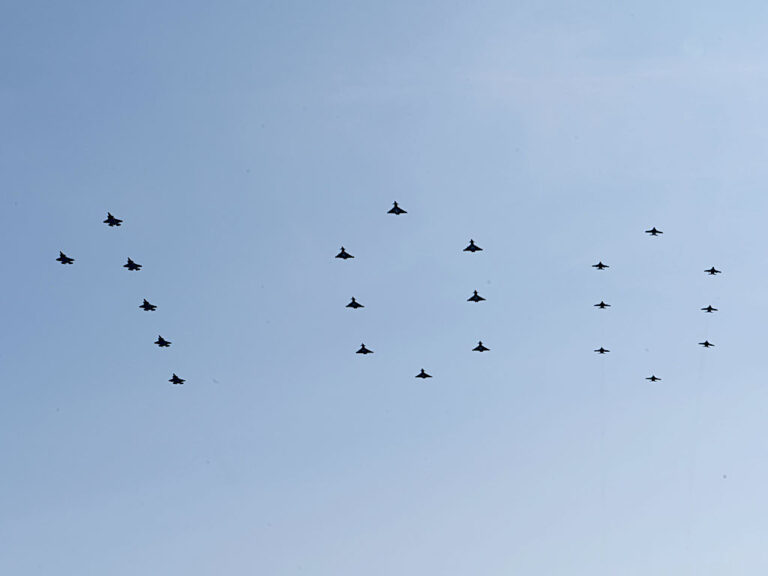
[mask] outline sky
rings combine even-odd
[[[2,245],[0,359],[0,574],[26,575],[302,575],[701,575],[764,574],[768,568],[764,534],[768,500],[765,352],[768,144],[767,5],[758,2],[336,1],[45,2],[36,0],[0,4],[0,238]],[[118,229],[103,225],[107,210],[125,221]],[[122,268],[128,256],[144,266],[138,273]],[[76,259],[71,267],[55,262],[59,250]],[[398,217],[386,213],[395,200],[409,213]],[[152,314],[138,309],[143,297],[159,307]],[[166,350],[152,345],[159,334],[174,343]],[[475,289],[488,300],[477,305],[466,301]],[[333,258],[342,244],[356,259]],[[172,372],[187,380],[183,387],[168,384]],[[653,239],[642,232],[654,225],[665,233]],[[462,252],[471,237],[484,251]],[[702,273],[712,265],[724,272],[715,278]],[[590,266],[600,260],[612,266],[601,273]],[[366,308],[344,308],[354,295]],[[375,354],[354,354],[363,341]],[[492,350],[471,352],[479,339]],[[413,378],[424,367],[433,379]]]

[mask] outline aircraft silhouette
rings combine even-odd
[[[650,230],[646,230],[645,233],[649,234],[652,236],[656,236],[663,233],[662,231],[658,230],[654,227]]]
[[[475,244],[473,240],[474,239],[470,239],[470,243],[469,244],[463,251],[467,251],[471,252],[482,251],[483,249]]]
[[[392,208],[388,211],[388,214],[393,214],[398,215],[407,213],[406,211],[399,207],[397,202],[395,201]]]
[[[108,224],[110,227],[117,226],[119,227],[123,221],[114,217],[111,213],[108,212],[107,219],[104,220],[103,223]]]
[[[652,377],[648,377],[645,379],[653,382],[660,381],[662,380],[654,375],[650,376]]]
[[[610,350],[605,349],[602,347],[593,351],[596,352],[600,354],[604,354],[610,352]]]
[[[701,345],[705,347],[706,348],[716,346],[713,344],[708,342],[708,340],[705,340],[705,341],[698,344]]]
[[[340,252],[334,257],[344,259],[354,258],[354,256],[348,253],[342,245]]]
[[[718,311],[718,309],[713,307],[710,305],[706,306],[708,307],[702,308],[700,309],[708,313],[712,313],[716,311]]]
[[[474,290],[473,292],[473,296],[469,297],[467,301],[475,302],[475,303],[486,300],[486,299],[478,295],[478,291]]]
[[[132,259],[128,258],[127,263],[122,266],[126,268],[130,271],[136,271],[141,269],[142,265],[135,263]]]
[[[366,347],[364,344],[361,344],[361,348],[355,353],[360,354],[369,354],[374,352]]]
[[[153,343],[157,344],[160,347],[169,347],[171,343],[170,341],[165,340],[162,336],[158,336],[158,340]]]
[[[477,346],[472,350],[475,351],[482,352],[486,351],[489,351],[490,349],[483,345],[482,341],[479,341]]]
[[[173,384],[177,384],[179,385],[184,384],[185,380],[180,378],[174,373],[169,381]]]
[[[364,307],[365,306],[361,304],[356,301],[355,297],[351,297],[351,302],[345,306],[351,308],[355,309]]]
[[[591,266],[594,267],[598,269],[598,270],[602,270],[610,267],[610,266],[603,264],[600,260],[597,264]]]
[[[420,373],[414,377],[419,378],[425,379],[428,378],[432,378],[432,376],[425,372],[423,368],[422,368]]]
[[[599,307],[600,309],[604,309],[611,306],[610,304],[606,304],[603,300],[599,303],[594,305],[595,307]]]
[[[66,256],[63,252],[60,251],[60,255],[56,260],[62,263],[63,264],[72,264],[74,261],[74,259]]]
[[[704,271],[707,273],[711,275],[715,275],[721,273],[721,271],[716,269],[714,266],[709,269]]]
[[[157,307],[156,305],[153,305],[149,303],[146,299],[143,299],[143,304],[139,306],[141,308],[146,311],[155,311]]]

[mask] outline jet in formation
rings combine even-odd
[[[610,352],[610,350],[605,349],[601,346],[599,349],[594,350],[594,352],[596,352],[600,354],[604,354]]]
[[[652,377],[647,377],[646,380],[648,380],[652,382],[661,381],[661,378],[659,378],[654,375],[650,376]]]
[[[419,374],[414,377],[419,378],[425,379],[428,378],[432,378],[432,376],[425,372],[423,368],[422,368]]]
[[[179,378],[174,372],[171,379],[168,380],[173,384],[178,385],[184,384],[185,380],[180,378]]]
[[[146,311],[155,311],[157,307],[156,305],[153,305],[149,303],[146,299],[144,299],[142,305],[138,306],[141,308]]]
[[[60,255],[56,260],[62,263],[63,264],[72,264],[74,261],[74,259],[66,256],[63,252],[60,251]]]
[[[598,269],[598,270],[602,270],[610,267],[610,266],[603,264],[600,260],[597,264],[591,266],[594,267]]]
[[[135,263],[132,259],[128,258],[127,263],[122,266],[126,268],[130,271],[136,271],[141,269],[142,265]]]
[[[340,252],[335,256],[336,258],[345,259],[354,258],[354,256],[348,253],[342,245]]]
[[[104,223],[111,227],[117,226],[119,227],[123,221],[123,220],[115,218],[112,214],[108,212],[107,218],[102,222]]]
[[[356,301],[355,297],[351,297],[351,302],[346,305],[346,307],[356,309],[364,307],[365,306],[361,304]]]
[[[469,245],[464,249],[462,250],[465,251],[474,252],[478,251],[482,251],[483,249],[475,244],[473,239],[470,239]]]
[[[159,334],[158,339],[158,340],[154,342],[157,345],[162,348],[163,347],[169,347],[171,344],[171,342],[166,340],[161,336]]]
[[[714,275],[713,276],[722,272],[719,270],[717,270],[714,266],[709,269],[704,271],[710,275]]]
[[[489,351],[490,349],[483,345],[482,341],[479,341],[477,346],[472,350],[475,351],[482,352],[486,351]]]
[[[712,347],[716,346],[707,340],[698,344],[701,345],[706,348]]]
[[[399,214],[404,214],[408,213],[397,205],[399,204],[395,201],[392,208],[388,211],[388,214],[401,215]]]
[[[662,231],[658,230],[654,227],[650,230],[646,230],[645,233],[649,234],[652,236],[656,236],[663,233]]]
[[[475,290],[473,292],[473,296],[469,297],[467,301],[476,302],[476,303],[482,301],[487,300],[483,297],[479,296],[478,292],[479,291]]]
[[[706,312],[707,313],[712,313],[716,311],[718,311],[718,309],[713,307],[710,305],[706,306],[708,307],[702,308],[701,309],[701,310]]]
[[[368,354],[373,353],[373,351],[367,348],[364,344],[361,344],[361,348],[355,353],[359,354]]]
[[[610,304],[606,304],[603,300],[599,303],[594,305],[595,307],[599,307],[600,309],[604,309],[611,306]]]

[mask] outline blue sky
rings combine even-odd
[[[761,3],[563,2],[32,2],[2,5],[0,49],[0,231],[4,256],[0,342],[0,572],[18,576],[94,574],[456,575],[760,574],[768,568],[763,535],[768,510],[764,354],[767,139],[766,7]],[[126,222],[113,230],[101,223],[108,210]],[[385,214],[395,199],[409,212],[400,218]],[[332,258],[342,244],[357,258],[344,262]],[[121,268],[128,256],[145,266],[135,274]],[[54,261],[60,249],[77,260],[66,268]],[[151,344],[160,333],[174,344],[164,351]],[[138,310],[142,297],[159,306],[154,314]],[[344,308],[352,295],[367,307],[356,312]],[[476,305],[465,302],[475,288],[488,300]],[[480,339],[493,350],[483,355],[469,351]],[[354,353],[362,341],[376,352],[364,358]],[[183,387],[167,383],[172,371],[188,380]],[[485,251],[461,252],[472,237]],[[713,264],[725,272],[713,279],[702,272]],[[653,225],[666,233],[657,239],[642,234]],[[591,307],[602,298],[613,306],[604,312]],[[599,259],[612,267],[600,273],[590,267]],[[709,303],[721,310],[712,316],[699,311]],[[434,379],[414,379],[422,366]]]

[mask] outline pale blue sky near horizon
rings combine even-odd
[[[765,358],[768,137],[767,6],[757,2],[413,2],[30,2],[0,3],[0,231],[3,259],[0,347],[0,573],[26,576],[272,574],[351,575],[721,575],[765,573],[768,464]],[[125,222],[119,229],[101,224],[108,210]],[[461,252],[471,237],[485,250],[473,255]],[[145,267],[134,274],[121,267],[129,256]],[[60,249],[77,261],[70,267],[54,261]],[[152,345],[159,333],[174,343],[167,351]],[[138,310],[142,297],[159,306],[153,314]],[[352,295],[367,307],[354,311],[344,308]],[[480,339],[492,349],[486,355],[470,352]],[[172,371],[188,380],[183,387],[167,383]],[[376,352],[366,357],[354,354],[362,341]],[[409,214],[386,215],[395,199]],[[342,244],[357,258],[333,259]],[[653,225],[666,233],[656,239],[642,233]],[[612,268],[599,273],[590,266],[600,259]],[[714,264],[724,273],[712,278],[702,272]],[[465,302],[476,288],[487,302]],[[710,303],[721,311],[709,316],[699,310]],[[422,366],[435,377],[414,379]]]

